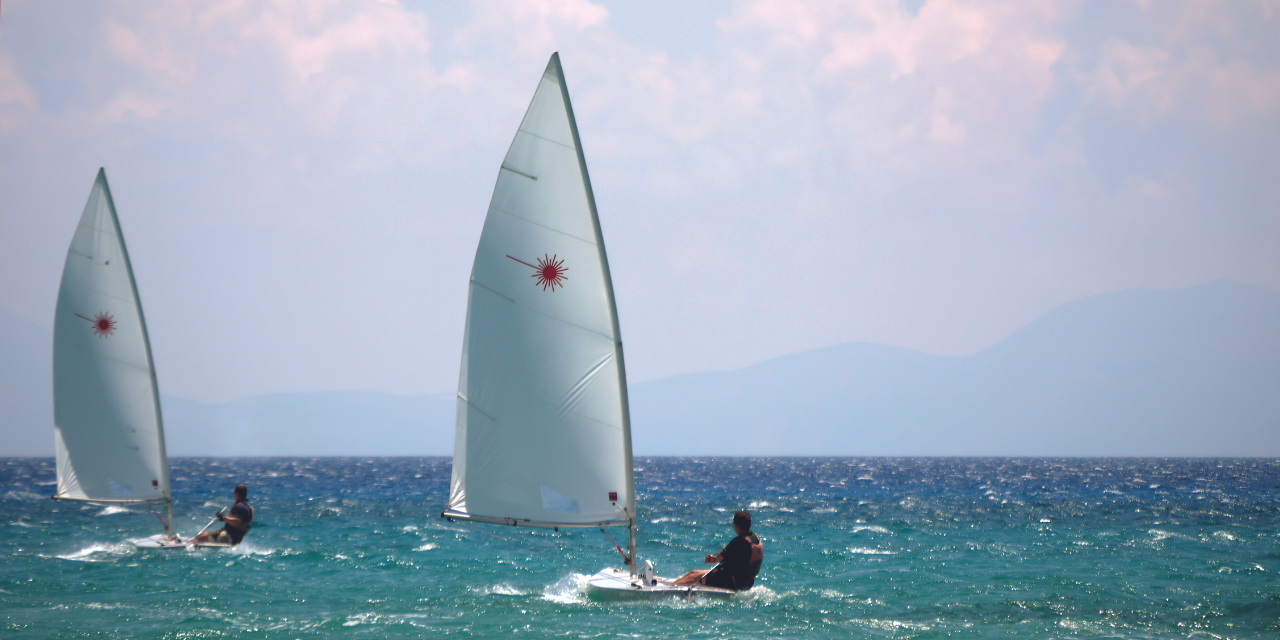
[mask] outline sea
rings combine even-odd
[[[599,600],[584,584],[589,573],[622,564],[618,553],[598,529],[539,529],[450,522],[440,516],[448,495],[451,459],[435,457],[323,458],[172,458],[175,529],[192,535],[232,501],[233,485],[246,483],[257,515],[250,537],[234,550],[138,550],[127,541],[160,532],[160,522],[148,507],[105,507],[52,501],[56,474],[52,458],[0,458],[0,639],[40,638],[735,638],[1280,638],[1280,459],[796,458],[639,458],[636,462],[640,551],[665,577],[699,567],[732,537],[732,513],[746,508],[767,552],[757,587],[726,600],[698,596],[626,601]],[[609,532],[622,543],[625,528]]]

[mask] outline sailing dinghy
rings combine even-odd
[[[165,532],[134,543],[143,546],[183,546],[173,533],[170,479],[156,375],[146,326],[131,265],[104,170],[100,169],[67,254],[56,307],[54,346],[54,383],[57,492],[53,499],[104,505],[146,505],[153,510],[163,504],[166,516],[160,518]]]
[[[473,264],[459,382],[455,444],[449,503],[442,515],[451,520],[543,527],[628,527],[628,551],[618,548],[630,570],[606,569],[589,578],[589,586],[602,592],[647,594],[732,593],[718,588],[675,586],[672,580],[653,577],[650,562],[639,576],[636,559],[636,515],[631,436],[623,350],[609,269],[593,194],[558,54],[553,54],[501,167]]]

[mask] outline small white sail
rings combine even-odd
[[[158,391],[146,327],[130,263],[104,171],[99,171],[67,255],[56,308],[54,354],[54,383],[57,498],[111,504],[169,501],[170,485]]]
[[[450,501],[444,516],[458,519],[541,526],[633,525],[634,501],[631,442],[623,355],[610,276],[592,191],[558,55],[553,54],[500,170],[473,265],[459,385],[457,422]]]

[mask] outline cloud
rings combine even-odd
[[[22,76],[14,62],[13,58],[7,55],[0,55],[0,132],[6,133],[28,121],[39,109],[37,94]]]
[[[0,142],[7,149],[0,196],[78,213],[86,175],[105,163],[126,214],[137,264],[180,265],[144,285],[157,336],[180,335],[192,365],[173,393],[225,378],[209,397],[227,398],[273,390],[364,388],[408,393],[448,389],[454,382],[467,270],[496,169],[552,50],[561,52],[607,240],[636,381],[678,372],[740,366],[776,355],[858,339],[956,354],[982,347],[1064,300],[1130,286],[1181,286],[1223,276],[1280,287],[1273,248],[1277,158],[1264,139],[1278,132],[1280,50],[1271,44],[1278,14],[1261,4],[1083,2],[971,3],[950,1],[857,3],[751,0],[710,10],[651,14],[588,1],[488,1],[465,5],[331,0],[212,0],[208,2],[104,3],[59,23],[45,10],[49,46],[0,49]],[[66,240],[60,227],[45,246],[0,253],[7,273],[27,268],[10,255],[62,255]],[[19,282],[51,299],[8,305],[43,319],[57,285]],[[219,359],[218,344],[241,344],[234,357]],[[697,28],[676,28],[680,19],[704,20]],[[45,193],[76,193],[52,204]]]

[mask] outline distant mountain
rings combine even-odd
[[[899,348],[867,344],[848,344],[782,357],[735,371],[687,375],[630,386],[633,432],[636,455],[791,455],[1280,456],[1280,294],[1225,280],[1180,290],[1130,290],[1087,298],[1058,308],[990,348],[967,357],[939,357]],[[323,392],[261,396],[222,404],[209,404],[168,396],[162,397],[170,455],[451,455],[456,404],[453,395],[407,397],[373,392]],[[0,403],[0,455],[52,455],[50,338],[28,323],[17,322],[0,340]]]
[[[687,375],[632,387],[633,436],[636,453],[747,455],[817,455],[1212,456],[1280,456],[1280,294],[1224,280],[1181,290],[1130,290],[1065,304],[988,349],[967,357],[935,357],[903,349],[865,344],[848,344],[779,358],[737,371]]]

